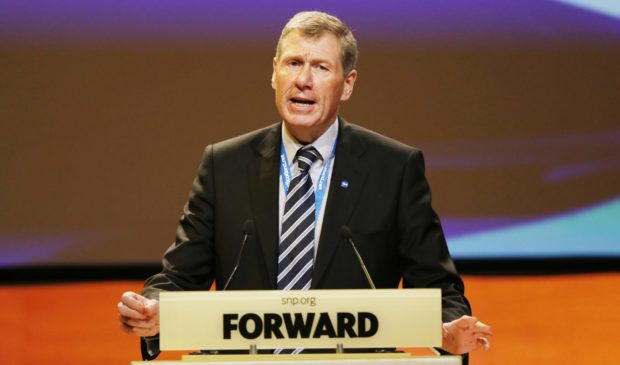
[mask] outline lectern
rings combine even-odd
[[[441,346],[441,293],[439,289],[375,289],[369,290],[250,291],[166,292],[160,293],[160,350],[204,350],[199,354],[184,355],[180,361],[131,362],[135,364],[207,364],[246,365],[274,363],[281,365],[306,364],[343,365],[366,364],[461,364],[461,356],[440,356],[435,352],[422,356],[415,356],[407,352],[384,351],[396,348],[431,348]],[[316,354],[283,354],[300,349],[319,349]],[[246,350],[246,355],[222,355],[223,350]]]

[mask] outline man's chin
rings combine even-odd
[[[290,115],[285,118],[284,117],[284,121],[287,125],[287,127],[299,130],[309,130],[317,127],[319,123],[317,119],[309,116],[297,116],[299,115],[291,116]]]

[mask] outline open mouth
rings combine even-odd
[[[302,105],[314,105],[316,102],[312,100],[303,99],[297,98],[290,98],[290,101],[295,104]]]

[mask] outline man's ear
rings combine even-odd
[[[274,57],[272,62],[272,66],[273,70],[272,69],[271,83],[272,89],[276,90],[275,89],[275,78],[276,68],[277,62],[275,57]]]
[[[358,74],[356,70],[351,70],[345,78],[344,83],[343,91],[341,97],[341,101],[345,101],[349,99],[351,96],[353,92],[354,85]]]

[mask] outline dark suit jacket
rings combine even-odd
[[[340,227],[347,225],[375,283],[378,288],[396,288],[402,277],[404,288],[442,288],[444,323],[471,312],[463,293],[463,284],[450,257],[438,217],[431,207],[431,194],[424,173],[424,163],[421,151],[340,119],[336,155],[312,279],[312,289],[369,288],[350,245],[341,238]],[[278,237],[279,156],[281,141],[281,123],[248,134],[215,144],[207,147],[177,231],[176,241],[164,255],[162,272],[148,279],[143,292],[146,297],[157,297],[159,290],[208,290],[214,280],[221,287],[232,271],[240,249],[245,221],[253,220],[254,224],[237,272],[228,289],[276,289]]]

